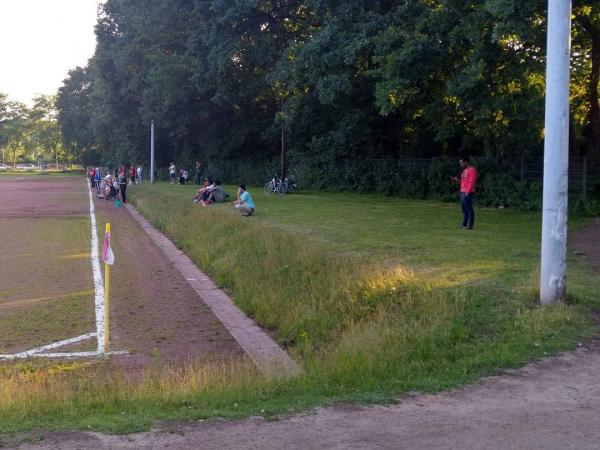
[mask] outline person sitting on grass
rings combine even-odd
[[[238,200],[234,202],[234,207],[240,211],[244,217],[248,217],[254,214],[255,210],[255,205],[251,195],[247,192],[245,184],[240,184],[238,188]]]
[[[213,203],[221,203],[225,201],[228,195],[223,189],[219,180],[215,180],[213,187],[209,191],[207,199],[202,201],[202,206],[207,206]]]
[[[188,171],[183,168],[180,169],[179,184],[181,185],[185,185],[187,180],[188,180]]]
[[[197,190],[193,200],[194,203],[200,202],[203,200],[203,196],[206,191],[209,190],[210,186],[213,184],[212,180],[209,176],[208,178],[205,178],[204,182],[201,188]],[[207,199],[208,197],[208,193],[206,197]]]

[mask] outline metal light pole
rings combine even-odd
[[[567,218],[568,196],[569,104],[571,0],[548,0],[547,58],[546,79],[545,127],[542,231],[541,254],[540,299],[542,304],[553,303],[565,297],[566,289]]]
[[[155,160],[155,153],[154,132],[154,122],[152,119],[151,123],[150,150],[151,148],[150,165],[150,182],[154,184]]]
[[[281,156],[280,165],[281,179],[285,179],[286,174],[285,165],[285,119],[283,107],[283,97],[282,95],[281,104]]]

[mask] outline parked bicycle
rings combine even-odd
[[[288,190],[287,180],[282,179],[275,174],[270,181],[265,184],[264,189],[265,195],[269,195],[275,192],[281,195],[285,194]]]
[[[298,192],[298,190],[299,190],[297,185],[292,179],[286,178],[285,177],[285,182],[287,186],[287,193],[291,193]]]

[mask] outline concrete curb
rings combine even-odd
[[[207,275],[200,271],[193,261],[173,244],[168,238],[158,231],[130,204],[124,204],[126,208],[154,243],[159,247],[205,303],[223,324],[237,342],[263,373],[273,377],[284,377],[297,375],[301,373],[301,369],[293,359],[252,320],[245,315],[233,302],[228,295],[218,288]]]

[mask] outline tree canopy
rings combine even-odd
[[[257,161],[273,159],[278,153],[281,120],[285,121],[288,148],[293,159],[309,165],[327,167],[341,160],[356,161],[465,154],[521,159],[540,154],[542,148],[546,34],[546,1],[491,0],[479,1],[447,0],[344,0],[109,0],[101,7],[96,28],[97,48],[87,67],[72,70],[58,93],[58,118],[65,146],[75,145],[83,157],[105,163],[148,161],[149,121],[155,120],[159,166],[173,160],[188,163],[197,158],[227,160],[251,159]],[[575,0],[573,12],[572,81],[571,95],[574,150],[600,156],[600,116],[598,94],[600,75],[600,4],[595,0]]]

